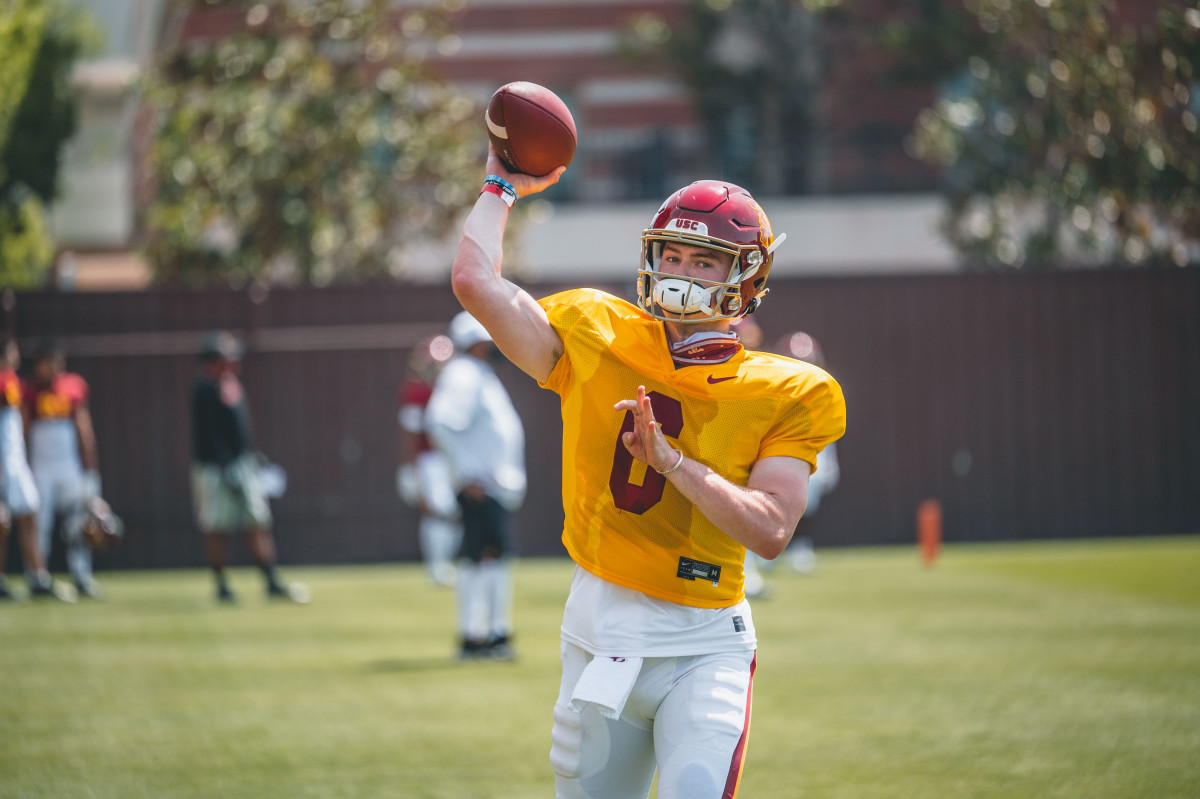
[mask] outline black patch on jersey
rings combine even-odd
[[[677,577],[689,580],[702,579],[711,582],[715,588],[718,584],[722,567],[680,556]]]
[[[746,627],[742,616],[733,616],[732,619],[735,631],[735,633],[742,633],[746,631]]]

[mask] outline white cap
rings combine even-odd
[[[465,352],[471,347],[478,343],[485,341],[489,342],[493,339],[484,326],[466,311],[462,311],[453,318],[449,327],[449,336],[456,350],[460,352]]]

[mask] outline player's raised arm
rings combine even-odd
[[[529,375],[542,382],[548,377],[562,353],[562,341],[550,324],[545,312],[529,294],[501,275],[503,237],[512,201],[543,190],[557,182],[566,167],[561,167],[544,176],[538,177],[508,171],[494,149],[489,147],[487,174],[505,182],[518,197],[512,197],[504,184],[488,183],[465,222],[452,270],[452,286],[458,300],[488,331],[503,354]]]

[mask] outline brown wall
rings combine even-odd
[[[911,542],[916,504],[928,496],[942,499],[948,540],[972,540],[1187,533],[1200,527],[1200,271],[1174,270],[778,280],[759,318],[769,343],[788,330],[803,329],[818,337],[847,398],[850,427],[840,447],[842,483],[811,523],[819,543],[834,545]],[[203,556],[189,513],[187,401],[199,333],[216,325],[232,328],[249,339],[244,372],[261,447],[290,473],[289,493],[275,505],[282,561],[321,563],[405,559],[416,557],[415,515],[394,495],[395,395],[412,344],[441,330],[458,307],[447,288],[375,287],[277,291],[254,301],[247,292],[19,295],[5,321],[26,346],[47,333],[65,339],[71,368],[89,380],[106,495],[128,523],[127,541],[99,561],[108,568],[199,566]],[[527,425],[531,496],[515,520],[521,552],[530,556],[561,553],[557,398],[508,366],[501,372]]]

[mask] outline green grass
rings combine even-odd
[[[288,576],[311,584],[316,599],[307,607],[267,604],[255,572],[234,572],[243,603],[235,608],[215,606],[201,571],[102,574],[110,599],[103,604],[0,604],[0,797],[543,797],[554,795],[546,754],[558,673],[558,627],[571,565],[553,560],[520,562],[517,569],[518,663],[453,663],[453,597],[430,588],[414,566],[288,569]],[[760,645],[753,733],[741,796],[822,799],[902,797],[1161,799],[1200,797],[1200,538],[948,547],[936,569],[921,569],[914,548],[822,551],[815,576],[772,575],[772,598],[755,606]]]

